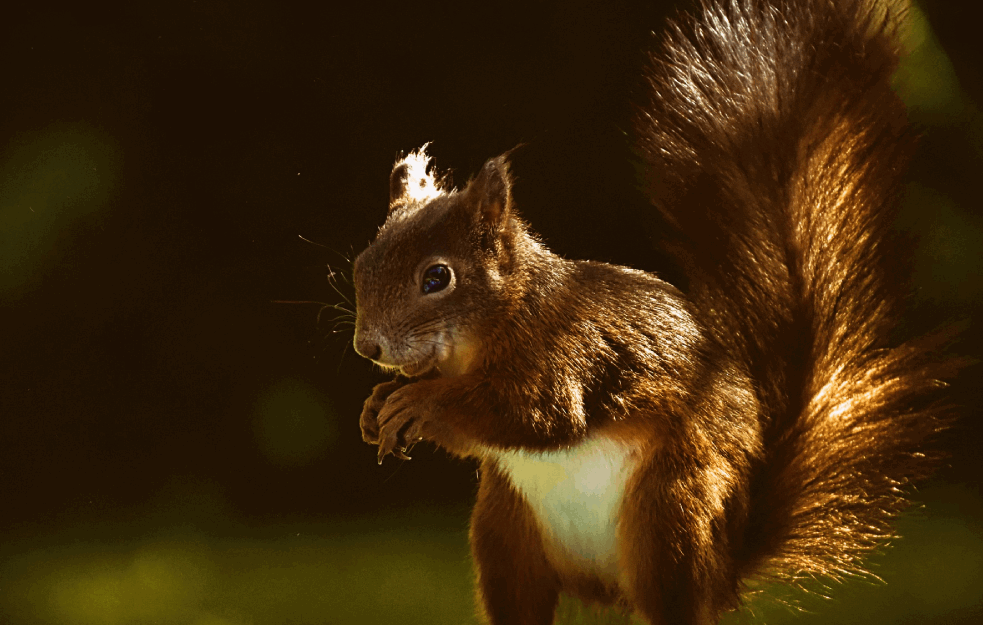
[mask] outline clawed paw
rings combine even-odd
[[[371,395],[364,403],[362,412],[360,416],[360,425],[363,441],[372,444],[379,444],[379,430],[378,415],[385,405],[390,395],[406,384],[404,379],[397,378],[391,381],[382,383],[375,386]]]
[[[413,446],[424,439],[424,428],[426,421],[424,409],[418,404],[413,402],[406,392],[400,390],[391,394],[378,414],[376,420],[377,425],[378,457],[380,465],[387,454],[392,453],[395,457],[406,460],[411,459],[407,455]]]

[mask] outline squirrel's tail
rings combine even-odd
[[[889,519],[904,507],[903,486],[929,472],[931,460],[922,449],[946,419],[936,397],[944,371],[918,343],[891,345],[900,280],[890,234],[902,171],[913,146],[904,107],[890,86],[898,55],[895,34],[903,10],[865,0],[722,0],[704,6],[700,18],[675,24],[665,45],[654,54],[648,78],[651,100],[639,112],[639,129],[651,196],[673,232],[671,249],[689,276],[691,297],[717,339],[743,361],[756,382],[765,421],[765,458],[753,477],[749,527],[737,557],[743,576],[786,579],[864,572],[858,558],[890,536]]]

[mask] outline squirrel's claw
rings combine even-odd
[[[402,460],[412,460],[410,456],[406,455],[407,449],[406,447],[392,449],[388,451],[384,450],[384,447],[380,446],[377,458],[378,458],[378,464],[381,465],[385,456],[390,452],[396,458]]]

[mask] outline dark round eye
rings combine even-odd
[[[422,285],[422,290],[424,294],[428,294],[440,291],[447,287],[451,278],[451,271],[446,265],[438,264],[430,267],[425,270],[423,274]]]

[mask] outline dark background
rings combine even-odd
[[[412,462],[375,465],[373,448],[361,443],[357,422],[361,403],[381,376],[351,351],[349,326],[334,327],[335,310],[277,301],[344,302],[351,259],[371,238],[386,213],[388,173],[397,154],[429,142],[437,165],[463,184],[485,159],[523,143],[513,158],[518,207],[553,249],[565,255],[616,262],[678,276],[656,249],[650,212],[635,187],[630,148],[631,106],[644,56],[670,7],[648,2],[473,3],[443,2],[321,6],[201,1],[113,8],[48,6],[7,16],[0,41],[0,530],[15,537],[6,554],[34,550],[30,538],[113,522],[118,537],[181,521],[221,534],[237,527],[385,514],[422,504],[435,509],[466,507],[476,485],[474,466],[419,447]],[[978,35],[955,3],[922,4],[937,40],[926,30],[905,90],[923,137],[899,229],[919,237],[912,312],[904,323],[914,330],[976,315],[980,303],[983,224],[978,197],[983,133]],[[978,498],[982,467],[975,454],[982,438],[971,371],[956,388],[970,407],[950,443],[954,454],[937,481]],[[980,331],[971,322],[956,350],[979,355]],[[965,514],[977,531],[982,517],[975,507]]]

